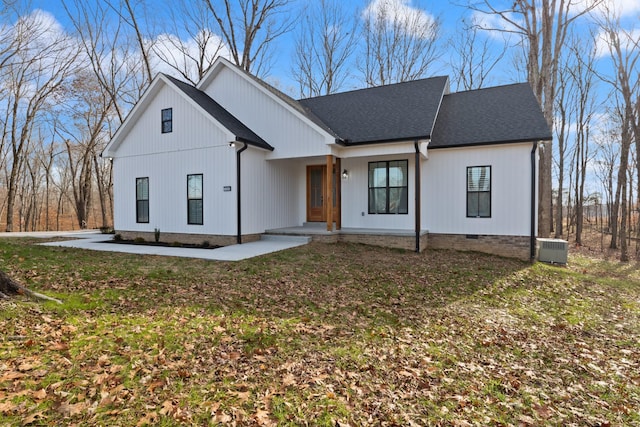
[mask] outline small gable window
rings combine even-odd
[[[200,174],[187,175],[187,182],[188,224],[199,225],[203,225],[203,175]]]
[[[391,161],[373,162],[369,163],[368,177],[369,197],[369,214],[408,214],[408,160],[399,160],[397,161]]]
[[[168,108],[166,109],[162,109],[161,114],[162,133],[171,133],[172,131],[172,108]]]
[[[491,217],[491,166],[474,166],[472,167],[467,167],[467,217],[476,218],[487,218]]]
[[[148,176],[143,178],[136,178],[136,223],[149,223],[149,180]]]

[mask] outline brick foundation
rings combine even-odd
[[[393,235],[385,234],[381,235],[369,234],[338,234],[338,241],[343,242],[362,244],[415,251],[415,235]],[[424,251],[427,246],[427,234],[425,233],[420,236],[420,251]],[[313,236],[313,240],[316,240],[316,236]]]
[[[159,241],[167,243],[173,243],[194,244],[199,245],[206,241],[212,246],[226,246],[236,244],[236,236],[218,235],[194,234],[161,232]],[[137,238],[143,238],[145,241],[154,242],[155,238],[154,232],[117,231],[115,232],[125,240],[134,240]],[[260,234],[242,235],[242,242],[246,243],[260,240]]]
[[[511,258],[515,258],[528,261],[530,258],[530,236],[510,236],[488,235],[470,235],[448,234],[433,234],[429,233],[429,247],[436,249],[451,249],[465,251],[474,251],[498,255]]]

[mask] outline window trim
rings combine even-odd
[[[186,182],[187,188],[187,225],[204,225],[204,207],[203,203],[204,189],[204,182],[202,173],[195,174],[188,174]],[[189,178],[195,176],[199,176],[201,188],[200,187],[201,197],[199,198],[193,198],[189,197]],[[201,212],[200,213],[201,222],[192,222],[190,213],[191,211],[191,201],[196,201],[198,200],[201,202],[200,205]]]
[[[172,123],[173,119],[172,108],[166,108],[161,110],[161,133],[164,134],[168,133],[172,133],[173,129],[173,127]],[[165,112],[169,112],[169,117],[165,119]],[[168,129],[165,128],[165,124],[168,124]]]
[[[145,224],[149,223],[150,212],[149,205],[149,177],[137,177],[136,180],[136,223],[145,223]],[[139,198],[138,189],[138,183],[143,180],[146,181],[147,198],[145,199]],[[146,201],[146,210],[147,216],[146,221],[140,219],[140,207],[138,203]]]
[[[409,191],[409,163],[408,159],[397,159],[395,160],[385,160],[368,162],[367,172],[368,190],[368,214],[373,215],[409,215],[409,203],[408,199]],[[407,173],[406,182],[406,186],[390,186],[389,183],[390,176],[389,171],[390,163],[394,162],[405,163]],[[406,212],[389,212],[390,193],[390,189],[406,189]],[[372,164],[379,164],[384,162],[386,165],[386,186],[384,187],[371,186],[370,177],[369,173]],[[372,212],[371,207],[371,193],[372,189],[386,189],[386,201],[385,212]]]
[[[478,165],[476,166],[467,166],[466,171],[465,181],[466,191],[466,218],[492,218],[492,165]],[[489,191],[469,191],[469,170],[477,168],[488,168],[489,172]],[[489,210],[488,215],[469,215],[469,193],[489,193]],[[479,203],[480,199],[478,196],[478,203],[477,210],[480,214]]]

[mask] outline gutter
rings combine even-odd
[[[421,225],[420,221],[421,215],[421,181],[420,174],[421,170],[420,163],[420,152],[419,141],[417,138],[414,142],[415,154],[415,252],[420,254],[420,237]]]
[[[538,146],[538,142],[534,142],[532,147],[531,154],[531,203],[530,234],[530,261],[531,263],[535,262],[536,248],[536,232],[535,228],[536,220],[536,161],[536,151]]]
[[[237,244],[242,244],[241,225],[241,153],[247,149],[248,147],[247,143],[243,141],[237,141],[243,144],[243,147],[236,151],[236,170],[237,174],[236,178],[237,196]]]

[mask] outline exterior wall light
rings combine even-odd
[[[349,174],[347,170],[345,168],[342,173],[342,179],[346,179],[345,180],[349,178]]]

